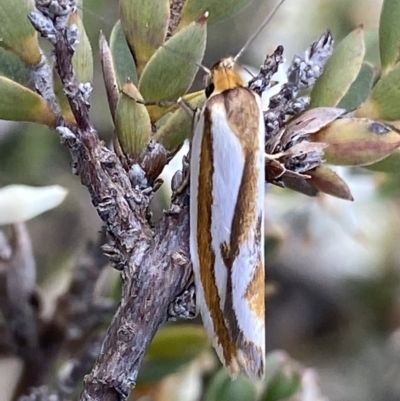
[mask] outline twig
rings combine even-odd
[[[57,70],[64,86],[64,90],[77,123],[77,127],[67,127],[61,116],[58,131],[63,142],[70,150],[74,163],[74,169],[90,192],[93,204],[106,225],[110,240],[105,252],[115,267],[122,271],[123,289],[121,304],[106,335],[101,352],[92,371],[85,379],[81,400],[96,400],[106,398],[110,400],[125,399],[134,385],[142,359],[149,344],[160,325],[168,319],[169,305],[185,288],[191,273],[188,247],[189,227],[188,198],[187,191],[176,197],[170,210],[153,230],[148,219],[148,212],[151,190],[139,191],[140,185],[133,187],[129,176],[114,153],[104,146],[90,122],[88,98],[91,86],[78,84],[72,65],[72,57],[78,40],[76,27],[67,25],[65,16],[76,8],[76,2],[37,1],[36,6],[38,10],[29,15],[34,27],[53,44]]]
[[[57,359],[62,351],[64,357],[76,357],[75,352],[78,342],[80,347],[84,347],[92,341],[93,331],[106,321],[110,321],[112,314],[116,308],[115,304],[101,302],[95,299],[93,295],[99,277],[106,265],[106,261],[100,251],[100,245],[89,245],[75,267],[69,287],[64,294],[59,297],[54,313],[51,319],[45,321],[41,320],[38,323],[38,344],[24,359],[24,368],[15,392],[15,398],[27,392],[32,386],[37,388],[29,390],[29,394],[44,394],[43,391],[39,391],[37,387],[47,382],[49,374],[52,370]]]
[[[183,7],[185,3],[185,0],[171,0],[169,1],[170,5],[170,17],[167,36],[170,37],[179,23],[181,18],[181,12]]]
[[[304,111],[309,105],[309,97],[296,98],[298,91],[311,87],[322,73],[326,62],[332,54],[334,41],[331,33],[327,31],[300,56],[295,56],[287,72],[288,82],[282,85],[281,90],[277,94],[270,98],[269,107],[264,115],[266,130],[266,140],[267,142],[276,135],[280,129],[284,125],[285,119],[288,115],[297,115]],[[264,68],[268,70],[268,63]],[[266,62],[272,59],[267,57]],[[279,46],[274,54],[278,52]],[[261,71],[264,71],[262,66]]]
[[[61,400],[69,399],[73,394],[76,391],[77,385],[81,383],[84,376],[92,367],[96,359],[100,352],[102,343],[104,339],[105,333],[100,333],[91,338],[84,347],[81,347],[80,352],[72,359],[65,363],[62,367],[58,378],[59,396]]]
[[[12,251],[8,259],[2,259],[1,262],[3,273],[0,294],[1,303],[0,304],[5,320],[5,325],[12,337],[12,346],[17,354],[24,359],[27,359],[36,348],[38,344],[37,312],[31,302],[34,292],[36,277],[36,268],[30,238],[24,223],[13,224],[13,234],[10,243],[10,247]]]

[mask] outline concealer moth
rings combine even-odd
[[[262,378],[264,374],[265,356],[265,295],[264,242],[265,136],[264,120],[260,97],[249,89],[235,69],[235,63],[248,45],[268,22],[284,0],[282,0],[238,54],[235,58],[224,58],[214,65],[209,74],[209,81],[206,91],[207,100],[194,126],[191,148],[190,177],[190,249],[196,288],[196,303],[208,333],[219,357],[233,378],[242,373],[248,376]]]

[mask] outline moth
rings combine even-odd
[[[233,378],[242,372],[248,376],[262,378],[264,374],[265,356],[265,280],[264,257],[264,202],[265,180],[265,129],[260,97],[249,89],[235,68],[236,61],[248,45],[261,30],[283,2],[282,0],[235,58],[229,57],[221,60],[209,71],[208,82],[205,91],[207,99],[200,115],[195,122],[191,147],[190,179],[190,249],[196,288],[196,302],[205,326],[220,359]]]
[[[217,63],[212,69],[206,92],[209,96],[196,125],[191,148],[190,177],[190,249],[195,279],[196,301],[206,329],[221,360],[233,377],[242,372],[249,376],[263,377],[265,354],[264,229],[263,229],[265,176],[264,169],[264,140],[265,132],[263,114],[259,96],[248,89],[234,68],[234,59],[226,58]]]

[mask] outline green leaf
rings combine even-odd
[[[166,360],[183,359],[189,362],[209,348],[209,340],[204,330],[201,326],[190,324],[180,324],[178,325],[170,325],[165,327],[157,333],[147,352],[147,357]]]
[[[314,86],[311,95],[311,107],[327,106],[336,107],[349,89],[352,84],[356,79],[360,71],[364,57],[365,51],[363,27],[358,27],[345,38],[336,48],[333,54],[326,63],[323,73]]]
[[[41,54],[38,40],[37,33],[31,24],[27,16],[33,9],[33,2],[30,0],[18,0],[18,3],[14,0],[0,0],[0,46],[13,52],[19,56],[27,65],[37,65],[41,59]]]
[[[84,83],[88,82],[92,83],[93,79],[93,62],[92,49],[83,24],[82,21],[77,12],[71,15],[69,20],[69,24],[74,24],[78,27],[79,37],[79,43],[76,50],[72,60],[74,69],[77,75],[78,81]]]
[[[311,178],[307,180],[312,186],[316,188],[320,191],[327,194],[346,200],[353,200],[353,197],[349,188],[345,182],[332,170],[324,166],[320,166],[312,170],[307,171],[307,175],[310,175]]]
[[[184,109],[180,108],[168,117],[166,122],[158,129],[154,137],[155,140],[163,145],[168,150],[173,150],[179,147],[189,135],[192,129],[192,119]],[[190,100],[186,99],[192,108],[201,108],[206,100],[204,91],[196,92],[196,96],[191,98]]]
[[[151,124],[149,115],[145,106],[137,102],[137,100],[142,100],[142,97],[132,82],[127,82],[124,87],[117,105],[115,117],[115,122],[118,139],[125,154],[136,160],[142,153],[146,145],[149,143],[151,134]]]
[[[292,369],[287,369],[286,372],[284,368],[282,371],[278,372],[270,382],[267,388],[266,392],[261,398],[262,401],[273,401],[286,400],[290,397],[296,394],[301,388],[301,374],[297,372]]]
[[[283,351],[277,350],[279,351],[274,351],[267,354],[265,367],[266,375],[265,382],[267,386],[260,400],[265,401],[276,401],[281,399],[285,399],[295,394],[300,390],[301,382],[301,367],[294,361]]]
[[[207,401],[255,401],[257,398],[257,392],[253,381],[245,376],[240,375],[234,382],[229,376],[224,369],[221,369],[212,379],[205,393],[204,400]]]
[[[41,96],[29,89],[5,77],[0,77],[0,119],[16,121],[24,121],[40,123],[52,127],[56,126],[57,117],[48,104]]]
[[[344,97],[343,97],[337,107],[349,110],[354,110],[364,102],[368,97],[371,91],[372,86],[375,78],[375,71],[373,66],[367,63],[363,63],[360,71],[355,81],[351,84],[350,88]]]
[[[176,373],[181,368],[189,362],[178,359],[174,360],[161,361],[156,359],[154,360],[145,360],[140,369],[137,380],[137,386],[147,385],[152,384],[158,382],[167,376]]]
[[[111,33],[110,40],[110,47],[112,55],[114,65],[119,87],[121,88],[129,78],[136,86],[138,82],[137,72],[135,62],[125,37],[120,21],[118,21],[113,28]]]
[[[168,0],[120,0],[120,16],[123,29],[128,42],[135,55],[139,75],[140,75],[148,61],[159,47],[163,45],[167,32],[170,12]]]
[[[208,338],[204,330],[201,326],[185,324],[179,325],[171,325],[163,327],[156,335],[147,352],[144,364],[143,364],[138,377],[138,384],[149,383],[158,381],[165,376],[175,372],[181,367],[193,360],[209,348],[209,343]]]
[[[370,63],[376,67],[380,67],[380,63],[379,40],[379,35],[378,28],[374,29],[369,29],[365,31],[365,45],[366,49],[364,61],[366,61]]]
[[[399,63],[384,76],[379,79],[365,103],[361,105],[359,109],[355,113],[356,117],[365,117],[373,119],[381,119],[390,121],[394,121],[400,119],[400,63]]]
[[[110,48],[103,34],[100,34],[99,41],[99,48],[100,58],[102,69],[103,78],[104,82],[110,111],[114,124],[115,124],[115,114],[117,106],[120,96],[120,88],[122,88],[122,82],[118,84],[114,63]],[[127,82],[128,78],[124,81]]]
[[[53,68],[53,85],[55,94],[63,116],[67,123],[72,126],[76,126],[76,121],[71,109],[67,98],[65,94],[63,85],[59,76],[54,66]]]
[[[197,20],[203,16],[205,12],[209,12],[209,24],[213,24],[221,20],[231,17],[251,2],[251,0],[201,0],[203,1],[195,0],[187,0],[182,10],[180,22],[177,28],[177,31],[188,25],[193,21]]]
[[[383,3],[380,19],[379,32],[379,44],[382,69],[382,75],[386,75],[400,60],[400,27],[399,23],[400,19],[400,0],[385,0]]]
[[[376,163],[366,166],[367,169],[372,171],[389,173],[398,174],[400,173],[400,150],[395,150],[394,152],[384,159]]]
[[[202,19],[197,22],[194,22],[181,30],[170,39],[165,47],[159,48],[147,64],[139,80],[139,90],[146,102],[158,102],[162,100],[177,100],[180,96],[184,95],[191,85],[194,79],[198,69],[196,63],[199,64],[203,58],[206,42],[206,20]]]
[[[19,83],[24,86],[34,89],[34,87],[29,70],[24,62],[15,53],[6,50],[0,47],[0,75],[5,76],[10,79]]]
[[[311,137],[313,141],[320,142],[328,144],[324,151],[324,156],[327,162],[336,165],[348,165],[357,166],[369,165],[385,158],[397,149],[400,145],[400,136],[399,131],[395,128],[369,119],[343,118],[333,122]]]

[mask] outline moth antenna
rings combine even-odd
[[[211,75],[211,70],[201,64],[197,63],[195,63],[198,67],[204,71],[207,75]]]
[[[233,59],[234,64],[237,60],[242,56],[244,52],[248,47],[254,40],[268,23],[269,23],[285,0],[280,0],[274,8],[263,22],[255,32],[251,36]]]
[[[78,9],[87,14],[88,14],[94,18],[99,20],[106,24],[107,26],[112,27],[113,27],[113,24],[108,20],[97,13],[93,11],[88,7],[85,7],[78,4],[77,7]]]
[[[253,78],[256,76],[247,68],[242,66],[242,67],[244,70],[245,71]]]
[[[162,44],[161,47],[182,58],[187,59],[187,56],[180,52],[175,50],[173,50],[168,47],[168,43],[166,44]],[[211,70],[201,64],[196,62],[196,61],[188,59],[196,65],[201,69],[207,74],[211,74]]]

